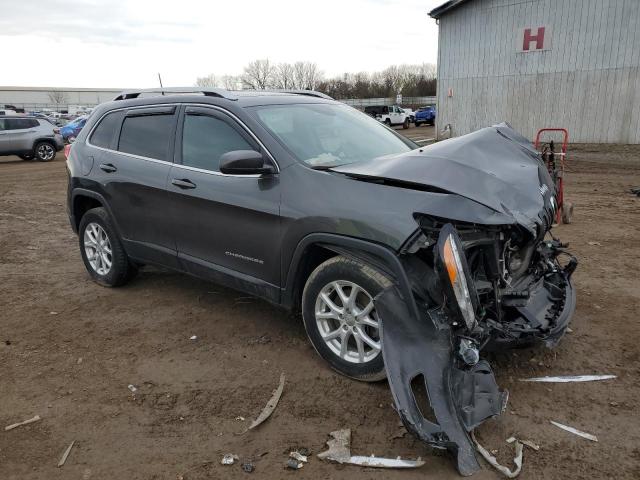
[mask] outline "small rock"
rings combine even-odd
[[[197,340],[197,336],[195,335],[194,335],[190,337],[190,340],[195,341],[193,340]]]
[[[133,384],[129,384],[128,387],[129,390],[134,393],[138,390],[137,389]]]
[[[50,315],[56,315],[59,313],[56,311],[50,311]]]
[[[612,401],[614,402],[610,402],[610,405],[614,407],[617,407],[619,405],[618,402]]]
[[[255,470],[255,466],[253,464],[249,463],[243,463],[241,466],[243,471],[247,473],[251,473]]]
[[[81,364],[83,360],[82,357],[79,357],[77,360],[77,364],[79,365]]]
[[[229,453],[224,455],[221,461],[222,466],[223,465],[230,465],[234,464],[236,460],[240,460],[239,459],[238,455]]]

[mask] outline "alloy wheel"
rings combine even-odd
[[[37,149],[37,153],[40,160],[49,161],[53,159],[56,153],[54,149],[51,145],[47,143],[40,144]]]
[[[359,364],[370,362],[381,353],[381,345],[379,331],[379,322],[371,295],[359,285],[349,281],[338,280],[325,285],[317,296],[315,307],[315,317],[318,330],[325,343],[334,354],[346,361]]]
[[[111,269],[113,259],[111,243],[106,232],[98,223],[92,222],[87,225],[84,231],[84,246],[87,259],[93,270],[100,275],[107,275]]]

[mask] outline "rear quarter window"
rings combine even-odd
[[[157,114],[155,115],[129,116],[124,118],[118,145],[118,150],[122,152],[141,156],[149,158],[163,160],[167,161],[169,157],[169,148],[170,140],[173,134],[172,130],[174,114]]]
[[[102,117],[97,126],[93,131],[88,142],[94,146],[104,148],[111,148],[117,130],[121,121],[123,114],[122,112],[112,112]]]

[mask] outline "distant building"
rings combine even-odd
[[[541,127],[567,127],[571,142],[640,144],[640,0],[451,0],[434,9],[428,14],[439,22],[438,85],[438,107],[437,130],[441,132],[448,123],[454,136],[464,134],[500,121],[506,121],[531,139]]]
[[[92,107],[100,103],[111,100],[125,89],[102,89],[80,88],[34,87],[18,87],[10,86],[6,87],[0,86],[0,108],[4,108],[5,105],[12,105],[18,108],[23,108],[28,111],[33,110],[49,109],[57,111],[64,110],[75,106]]]

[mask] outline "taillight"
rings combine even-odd
[[[71,148],[71,144],[66,144],[64,147],[64,152],[65,158],[69,158]]]
[[[56,134],[60,134],[60,129],[58,128],[53,128],[53,133]]]

